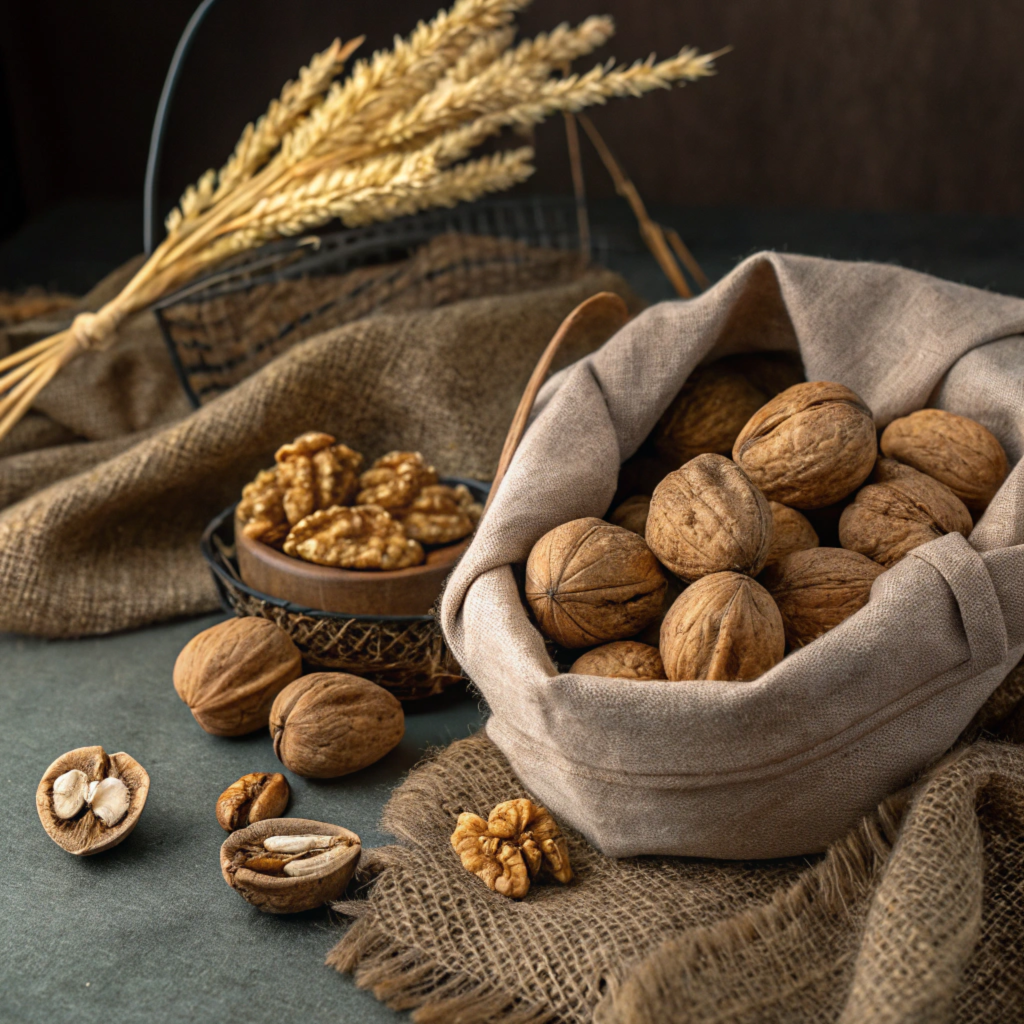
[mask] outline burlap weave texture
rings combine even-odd
[[[728,858],[775,857],[822,851],[879,802],[941,757],[1024,652],[1024,470],[1024,301],[967,288],[894,267],[767,254],[749,258],[713,288],[691,302],[661,304],[638,316],[597,352],[551,380],[540,395],[535,416],[487,516],[445,591],[440,621],[453,652],[486,697],[492,713],[486,728],[524,783],[550,808],[608,854],[667,853]],[[872,409],[879,426],[930,402],[985,422],[1000,438],[1016,466],[969,538],[951,534],[919,548],[876,580],[867,607],[752,682],[648,682],[559,674],[521,601],[513,570],[544,532],[575,517],[606,515],[621,463],[636,450],[697,362],[742,350],[799,350],[810,380],[838,380],[855,390]]]

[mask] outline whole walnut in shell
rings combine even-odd
[[[647,524],[646,541],[660,561],[684,580],[692,581],[715,572],[732,571],[756,575],[764,566],[771,544],[773,527],[771,510],[765,497],[736,464],[720,455],[706,454],[696,457],[666,477],[653,492]]]
[[[272,704],[280,691],[301,675],[301,654],[288,634],[267,619],[253,616],[230,619],[199,633],[188,642],[176,660],[173,675],[175,689],[202,728],[213,735],[239,736],[267,726]]]
[[[958,532],[967,537],[974,526],[969,510],[948,487],[929,476],[889,459],[881,459],[874,475],[875,481],[859,490],[854,501],[842,513],[839,526],[840,542],[844,548],[859,552],[889,568],[918,546],[949,533]]]
[[[645,535],[651,499],[648,495],[634,495],[621,503],[609,514],[608,521],[614,525],[620,526],[642,537]]]
[[[773,529],[773,537],[766,564],[771,564],[794,551],[819,547],[819,537],[810,521],[798,511],[773,500],[769,504],[772,513]]]
[[[785,648],[783,622],[778,608],[767,591],[747,575],[734,572],[719,572],[701,578],[687,588],[674,603],[662,625],[661,653],[668,680],[706,680],[743,681],[755,679],[783,659]]]
[[[284,542],[284,553],[316,564],[356,570],[397,570],[421,564],[425,556],[420,544],[407,536],[403,525],[380,506],[366,505],[350,507],[337,506],[312,513],[293,527]]]
[[[1005,479],[1008,471],[1007,456],[998,439],[985,427],[971,419],[938,409],[924,409],[893,421],[883,432],[880,444],[883,454],[915,468],[946,485],[969,509],[979,512],[985,509]]]
[[[660,680],[666,678],[663,663],[658,649],[647,644],[634,641],[618,641],[595,648],[583,655],[574,662],[569,671],[576,674],[643,680]]]
[[[594,518],[581,518],[554,528],[536,542],[526,564],[525,597],[544,635],[568,648],[578,648],[626,638],[639,632],[659,614],[667,584],[663,571],[643,539],[629,531]]]
[[[333,778],[359,770],[379,760],[399,743],[404,734],[404,715],[400,702],[387,690],[363,678],[344,673],[319,672],[300,677],[279,693],[270,711],[270,729],[275,753],[285,766],[298,775],[316,778]]]
[[[794,648],[804,646],[836,626],[862,608],[868,601],[873,581],[885,570],[878,563],[857,552],[844,549],[823,547],[795,552],[784,557],[777,563],[767,568],[762,576],[765,586],[774,598],[782,617],[787,642]]]
[[[733,459],[769,499],[801,509],[816,509],[835,503],[858,488],[871,472],[877,453],[876,433],[870,410],[851,390],[838,383],[820,381],[798,384],[782,392],[756,412],[737,437],[733,450]]]

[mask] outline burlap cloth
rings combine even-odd
[[[486,730],[526,786],[559,817],[609,855],[666,854],[734,859],[781,857],[821,852],[889,794],[907,784],[944,754],[1024,652],[1024,302],[895,267],[765,252],[751,257],[691,302],[662,303],[639,314],[598,350],[548,381],[538,398],[536,413],[476,534],[445,588],[439,618],[448,646],[491,708]],[[969,536],[950,534],[922,545],[875,580],[866,606],[753,681],[643,682],[559,671],[522,601],[516,572],[545,532],[577,517],[606,515],[615,492],[620,463],[635,453],[698,362],[752,349],[798,351],[810,380],[838,380],[862,396],[879,426],[928,404],[981,421],[997,435],[1009,455],[1011,472]]]
[[[507,246],[496,256],[493,239],[463,240],[461,265],[453,270],[443,237],[409,260],[407,269],[396,277],[394,264],[337,276],[332,294],[349,297],[355,280],[361,300],[334,306],[330,322],[343,324],[301,342],[236,387],[191,413],[152,314],[135,317],[111,351],[81,357],[42,393],[32,412],[0,448],[0,630],[54,636],[102,633],[216,608],[217,592],[197,549],[200,532],[213,515],[237,498],[243,484],[270,461],[278,445],[309,429],[327,430],[372,458],[396,448],[423,450],[442,473],[488,479],[493,473],[512,414],[536,360],[560,321],[581,300],[599,289],[616,289],[636,305],[621,277],[581,265],[574,254]],[[332,284],[320,279],[277,286],[278,314],[293,318],[322,307]],[[24,324],[0,334],[0,353],[61,327],[69,314]],[[92,307],[116,290],[134,268],[128,265],[88,295],[79,308]],[[465,253],[476,246],[487,273],[465,273]],[[584,339],[566,362],[591,350],[603,339]]]
[[[356,921],[327,960],[395,1009],[412,1009],[419,1024],[538,1024],[557,1022],[612,1024],[808,1024],[876,1022],[906,1024],[1015,1022],[1024,1018],[1024,750],[1015,744],[1024,738],[1024,670],[1018,668],[991,697],[954,751],[911,790],[896,793],[821,857],[757,862],[732,862],[650,857],[616,860],[600,855],[578,832],[568,832],[576,878],[569,886],[535,885],[520,903],[495,894],[462,868],[448,841],[462,809],[484,814],[499,801],[527,794],[501,753],[483,734],[457,742],[414,770],[386,807],[383,823],[400,844],[366,853],[363,897],[335,905]]]

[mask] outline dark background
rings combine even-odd
[[[1024,214],[1024,67],[1019,46],[1024,30],[1024,5],[1017,0],[667,0],[542,0],[520,19],[526,33],[602,11],[615,15],[620,30],[608,51],[621,59],[668,54],[688,43],[707,50],[731,44],[735,51],[721,59],[717,78],[638,101],[620,101],[595,113],[597,122],[648,200],[685,206],[966,212]],[[3,232],[71,198],[137,199],[141,191],[149,134],[164,72],[196,0],[7,0],[0,8],[0,155]],[[245,122],[259,114],[287,77],[334,36],[367,35],[366,53],[435,11],[437,0],[395,0],[373,3],[338,0],[220,0],[205,23],[188,62],[170,125],[163,176],[169,200],[208,166],[221,164]],[[540,167],[531,187],[548,193],[569,188],[562,138],[555,126],[540,132]],[[588,181],[594,194],[610,194],[610,185],[594,164]]]

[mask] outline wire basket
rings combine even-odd
[[[172,294],[154,308],[183,387],[196,408],[230,388],[306,337],[364,316],[446,304],[466,298],[500,294],[558,283],[578,275],[589,260],[581,254],[576,205],[571,199],[528,197],[466,204],[451,210],[433,210],[381,224],[272,243]],[[635,238],[613,229],[590,233],[591,258],[606,264],[612,252],[636,252]]]

